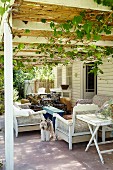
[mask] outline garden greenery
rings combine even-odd
[[[56,65],[63,61],[63,64],[73,63],[73,60],[90,61],[95,61],[94,64],[94,72],[97,73],[98,71],[102,73],[98,66],[103,63],[102,62],[103,57],[105,57],[109,56],[109,59],[113,57],[113,47],[102,47],[91,44],[93,41],[93,43],[97,41],[101,40],[102,35],[110,35],[113,27],[112,25],[113,21],[113,12],[105,13],[107,14],[101,13],[97,15],[92,14],[91,13],[91,18],[92,16],[93,15],[93,20],[95,21],[92,21],[87,18],[87,14],[86,11],[82,11],[79,16],[76,16],[71,20],[66,21],[68,22],[57,24],[52,21],[50,22],[50,26],[53,31],[53,36],[51,36],[48,40],[48,44],[38,44],[37,46],[32,44],[32,48],[36,48],[37,50],[36,54],[43,53],[45,57],[43,60],[43,63]],[[14,59],[14,67],[17,69],[25,66],[23,56],[18,56],[19,60]],[[111,7],[112,10],[113,4],[112,0],[94,0],[96,3]],[[22,43],[21,42],[18,46],[13,49],[14,55],[15,56],[20,51],[25,48],[26,48],[26,45]],[[4,6],[0,8],[0,14],[3,15],[4,11],[9,7],[7,2],[10,2],[10,0],[1,0],[4,4]],[[56,58],[60,59],[52,62],[53,63],[48,63],[47,57],[48,55],[51,59]],[[36,62],[36,58],[27,58],[26,60],[28,63],[31,62]],[[44,23],[46,23],[46,19],[44,19],[40,20]],[[26,29],[25,31],[27,34],[30,30]]]

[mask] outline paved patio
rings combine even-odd
[[[40,139],[40,133],[39,131],[35,131],[33,132],[29,132],[19,133],[19,137],[14,139],[14,170],[112,170],[113,168],[113,153],[105,154],[103,156],[105,161],[105,165],[102,165],[99,159],[98,155],[94,146],[90,148],[88,152],[85,152],[86,143],[82,143],[76,144],[73,145],[73,150],[71,151],[68,150],[68,144],[64,141],[63,140],[55,141],[53,140],[49,142],[41,142]],[[0,132],[0,158],[4,159],[4,143],[2,134]],[[100,148],[105,147],[108,149],[113,148],[113,144],[108,144],[110,145],[103,146]]]

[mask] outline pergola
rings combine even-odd
[[[11,0],[9,7],[1,19],[0,34],[0,42],[4,41],[4,59],[5,81],[5,145],[6,167],[7,170],[13,170],[13,63],[12,65],[13,55],[17,61],[19,58],[19,56],[23,56],[23,61],[29,58],[36,59],[34,63],[31,62],[32,65],[43,65],[43,58],[45,57],[43,53],[37,54],[37,48],[31,48],[31,44],[48,44],[48,38],[51,37],[53,31],[50,27],[50,22],[52,21],[56,23],[63,23],[68,20],[72,20],[74,16],[78,16],[85,8],[86,14],[88,20],[95,22],[94,16],[99,14],[103,14],[107,17],[113,12],[109,8],[101,5],[97,5],[93,0],[78,0],[80,1],[74,0],[69,1],[63,0]],[[113,46],[113,34],[107,35],[102,34],[101,41],[94,42],[96,45],[105,46]],[[13,54],[13,47],[17,47],[20,43],[24,43],[26,47],[17,53]],[[47,62],[62,60],[57,58],[50,59],[50,56],[46,56]],[[40,22],[45,18],[46,23]],[[31,31],[25,31],[29,29]]]

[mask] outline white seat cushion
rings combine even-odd
[[[20,117],[25,116],[23,117],[28,116],[31,114],[33,114],[34,111],[30,109],[25,109],[17,108],[17,107],[13,105],[13,112],[16,117]]]

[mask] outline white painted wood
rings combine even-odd
[[[109,149],[111,150],[107,150],[101,151],[102,155],[104,153],[108,153],[113,152],[113,149]]]
[[[86,0],[88,1],[84,0],[78,0],[80,1],[76,0],[67,1],[65,0],[25,0],[26,2],[30,2],[28,1],[33,2],[38,2],[42,3],[53,4],[67,6],[73,7],[86,8],[90,9],[103,10],[107,11],[110,10],[109,7],[104,6],[100,5],[99,5],[92,0]]]
[[[13,40],[13,42],[24,43],[30,43],[28,42],[35,43],[48,43],[48,39],[44,37],[31,37],[23,36],[20,38],[17,36],[15,36]],[[113,42],[111,41],[99,41],[95,42],[92,42],[88,44],[90,45],[94,44],[92,45],[108,46],[112,46],[113,44]],[[71,41],[71,44],[81,45],[85,45],[84,44],[80,42],[78,43],[75,41]],[[63,41],[62,44],[66,44],[67,39],[65,38],[61,41]],[[56,41],[57,44],[60,44],[58,43],[60,42]]]
[[[88,124],[90,131],[92,136],[85,150],[86,151],[88,151],[89,148],[93,140],[94,140],[95,145],[99,156],[102,163],[103,165],[104,163],[104,162],[103,158],[101,154],[101,151],[100,150],[96,139],[95,136],[96,135],[99,128],[99,126],[96,127],[94,131],[94,133],[90,124]]]
[[[106,59],[103,59],[103,65],[100,66],[100,70],[101,68],[103,72],[103,74],[99,74],[98,76],[97,85],[97,91],[98,89],[97,93],[99,94],[103,94],[111,96],[113,95],[113,67],[112,62],[113,64],[113,60],[111,57],[109,63],[106,57]]]
[[[54,80],[54,88],[57,88],[57,67],[55,67],[53,68]]]
[[[70,125],[69,128],[69,150],[72,150],[72,129]]]
[[[50,23],[35,22],[30,22],[30,21],[26,24],[20,20],[14,19],[13,20],[13,24],[12,22],[13,29],[17,29],[20,30],[24,29],[35,30],[42,30],[49,31],[53,31],[50,26]]]
[[[72,150],[72,143],[76,143],[85,141],[89,141],[90,136],[90,132],[89,131],[85,132],[75,132],[76,116],[76,112],[81,111],[79,112],[84,111],[97,110],[98,106],[96,105],[89,104],[91,105],[86,104],[88,105],[78,105],[74,107],[73,111],[73,115],[71,120],[67,120],[62,117],[59,115],[55,113],[53,116],[56,117],[55,128],[55,134],[59,136],[59,137],[67,142],[68,142],[69,146],[69,150]]]
[[[104,161],[102,156],[101,153],[107,153],[113,151],[113,149],[109,150],[100,151],[97,141],[95,137],[100,126],[104,127],[103,126],[107,127],[105,126],[109,125],[113,125],[112,119],[108,118],[110,119],[102,119],[96,118],[98,117],[94,114],[83,114],[81,115],[77,115],[77,117],[78,119],[83,121],[87,123],[89,127],[91,134],[92,135],[90,140],[85,150],[86,151],[88,151],[89,147],[90,147],[93,140],[94,140],[94,143],[96,147],[98,154],[103,165],[104,163]],[[95,130],[93,132],[92,125],[95,126]],[[102,142],[104,144],[109,142]]]
[[[62,66],[62,84],[66,84],[66,66]]]
[[[81,62],[79,61],[77,61],[73,63],[72,68],[72,104],[74,107],[76,100],[81,98],[81,78],[82,80],[81,75]]]
[[[13,72],[12,55],[12,37],[10,29],[8,25],[7,20],[5,20],[4,23],[4,72],[5,82],[4,80],[5,88],[5,152],[6,166],[6,170],[13,170],[14,166],[13,153],[13,142],[14,144],[13,137]]]
[[[33,43],[48,43],[48,40],[46,38],[42,37],[31,37],[23,36],[20,38],[17,36],[15,36],[13,40],[13,42],[24,43],[30,43],[28,42]]]

